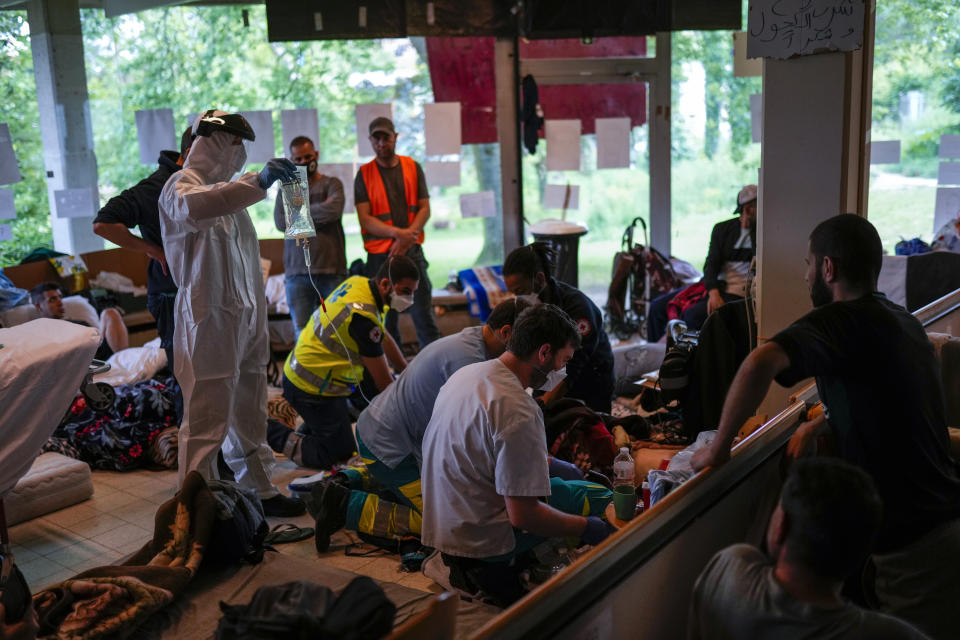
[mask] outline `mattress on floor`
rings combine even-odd
[[[38,517],[89,499],[94,494],[90,467],[84,462],[64,456],[58,453],[48,452],[37,457],[27,473],[19,480],[13,489],[4,499],[4,503],[9,524],[11,525]]]
[[[219,603],[236,604],[248,604],[258,588],[265,585],[280,584],[296,580],[305,580],[326,586],[338,594],[357,574],[313,560],[268,551],[260,564],[215,568],[204,565],[181,597],[154,615],[136,630],[135,635],[139,640],[153,640],[163,638],[212,638],[222,615]],[[399,625],[428,607],[433,594],[409,588],[393,583],[376,581],[397,608],[394,624]],[[456,638],[468,638],[501,611],[497,608],[483,604],[461,601],[457,616]]]

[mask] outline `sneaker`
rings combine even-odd
[[[347,508],[351,491],[340,483],[334,482],[328,482],[320,490],[319,496],[315,503],[317,512],[315,520],[315,545],[318,553],[325,553],[329,548],[331,535],[335,532],[344,527]],[[315,493],[311,498],[316,498]]]
[[[279,494],[271,498],[265,500],[261,500],[262,507],[266,516],[279,517],[294,517],[304,514],[306,510],[303,500]]]

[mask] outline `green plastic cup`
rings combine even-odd
[[[630,485],[619,485],[614,487],[613,499],[616,518],[626,522],[634,517],[637,501],[636,487]]]

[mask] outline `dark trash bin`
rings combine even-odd
[[[547,219],[533,224],[528,228],[536,241],[545,243],[554,251],[555,255],[551,275],[558,280],[578,288],[578,252],[579,238],[588,232],[587,227],[582,224],[553,219]]]

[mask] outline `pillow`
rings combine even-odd
[[[99,315],[95,309],[86,298],[78,295],[63,298],[65,313],[64,319],[69,320],[81,321],[94,328],[100,331],[100,326]]]
[[[82,321],[99,331],[100,327],[99,316],[94,308],[87,299],[78,295],[64,298],[65,319]],[[41,317],[39,312],[33,304],[24,304],[0,313],[0,326],[11,327],[28,322]]]
[[[40,317],[39,312],[33,304],[22,304],[0,313],[0,326],[7,327],[11,327],[31,321]]]

